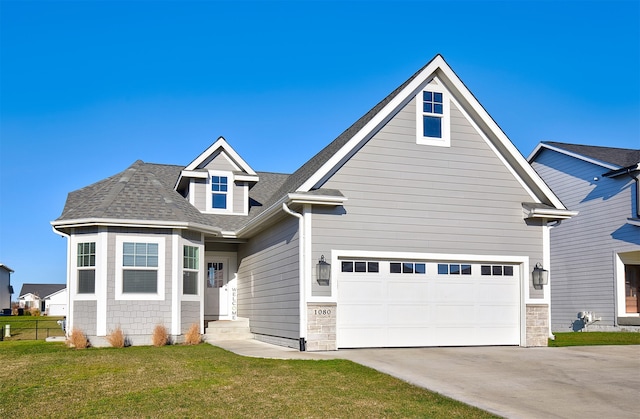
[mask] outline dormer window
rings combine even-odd
[[[227,209],[228,180],[228,176],[212,176],[211,181],[211,188],[212,196],[211,201],[213,209]]]
[[[417,143],[420,144],[450,147],[449,120],[449,101],[446,94],[439,85],[429,85],[417,95],[416,100]]]
[[[215,171],[210,170],[207,185],[208,196],[207,199],[207,212],[218,213],[228,213],[233,212],[233,189],[234,181],[233,174],[229,172]]]

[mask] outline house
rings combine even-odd
[[[639,198],[640,149],[627,149],[552,142],[541,142],[530,155],[529,160],[533,167],[565,205],[580,213],[576,216],[551,229],[551,259],[550,270],[554,273],[551,285],[551,324],[554,331],[582,330],[585,326],[602,329],[637,329],[640,324],[640,212]]]
[[[43,315],[60,316],[67,316],[68,295],[66,284],[42,284],[24,283],[19,296],[19,307],[29,309],[37,307]]]
[[[5,265],[0,263],[0,314],[9,315],[11,314],[11,296],[13,293],[13,289],[11,285],[10,275],[15,271]]]
[[[111,330],[120,326],[132,344],[148,344],[155,324],[163,324],[177,340],[192,323],[200,324],[202,332],[208,320],[247,321],[255,339],[303,350],[333,350],[338,348],[482,345],[546,346],[549,333],[549,288],[532,282],[532,271],[549,265],[549,224],[573,215],[550,190],[439,54],[291,175],[256,171],[221,137],[186,166],[153,164],[137,161],[122,172],[69,194],[61,216],[52,223],[54,231],[68,238],[69,328],[79,327],[97,346]]]

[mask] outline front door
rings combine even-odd
[[[216,258],[207,261],[207,268],[205,290],[205,319],[223,319],[229,316],[229,287],[228,283],[229,273],[229,263],[227,258]]]
[[[625,265],[625,281],[626,313],[640,313],[640,265]]]

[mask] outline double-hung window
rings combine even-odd
[[[198,268],[199,270],[198,255],[199,251],[198,247],[185,245],[183,249],[183,294],[188,295],[198,295]]]
[[[211,176],[211,205],[212,209],[217,210],[227,210],[228,192],[228,176]]]
[[[123,242],[123,246],[122,293],[158,293],[158,272],[159,250],[158,243]]]
[[[450,147],[449,101],[445,92],[439,86],[427,86],[423,91],[419,92],[416,98],[416,104],[417,112],[416,116],[417,130],[417,143],[420,144]]]
[[[96,242],[85,242],[83,243],[78,243],[77,250],[77,292],[80,294],[95,294],[95,277],[96,255]]]

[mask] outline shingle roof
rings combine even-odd
[[[48,297],[48,296],[66,288],[66,284],[40,284],[26,283],[22,285],[22,287],[19,296],[20,297],[30,293],[39,297],[42,299]]]
[[[182,166],[147,163],[138,160],[122,172],[69,194],[62,213],[56,221],[91,219],[136,220],[166,222],[187,222],[211,227],[220,230],[236,230],[265,209],[264,203],[282,184],[289,175],[263,172],[259,173],[260,181],[250,191],[251,206],[249,216],[204,214],[197,209],[173,188],[183,168]]]
[[[612,164],[620,167],[621,168],[628,167],[640,163],[640,149],[631,149],[607,147],[564,143],[558,142],[550,142],[546,141],[542,143],[555,147],[577,154],[606,163]]]

